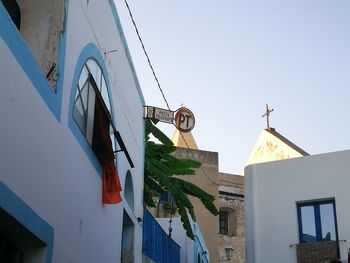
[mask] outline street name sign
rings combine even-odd
[[[172,124],[174,120],[174,112],[170,110],[159,108],[151,106],[146,106],[146,114],[145,118],[156,119],[162,122],[168,123]]]

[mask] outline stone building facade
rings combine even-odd
[[[218,153],[209,151],[199,150],[195,141],[191,133],[181,135],[177,130],[171,139],[178,148],[174,154],[178,158],[194,159],[202,163],[202,167],[196,171],[195,175],[185,177],[186,180],[195,184],[216,197],[215,204],[219,211],[219,216],[211,215],[197,198],[190,197],[191,201],[195,208],[196,217],[209,250],[211,262],[222,262],[241,263],[246,262],[245,204],[244,187],[244,176],[219,172],[218,157]],[[248,159],[246,165],[305,156],[309,154],[303,150],[279,133],[273,128],[268,128],[261,131]]]
[[[245,262],[245,240],[244,197],[243,176],[219,173],[219,202],[218,206],[220,215],[219,216],[219,236],[217,248],[218,252],[218,262],[227,262],[238,263]],[[225,221],[223,220],[227,214],[227,227],[228,225],[227,233],[224,233]]]
[[[212,215],[203,205],[199,199],[190,196],[190,199],[193,204],[198,224],[201,230],[210,253],[210,262],[224,262],[241,263],[245,262],[245,240],[244,211],[243,176],[218,172],[218,152],[205,151],[196,149],[190,149],[178,147],[175,153],[175,157],[183,159],[194,159],[202,163],[202,167],[196,170],[195,175],[183,177],[184,179],[200,187],[200,188],[216,197],[214,204],[221,213],[217,216]],[[220,231],[221,216],[225,214],[227,216],[225,221],[227,232]]]

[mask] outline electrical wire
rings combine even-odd
[[[189,146],[183,135],[181,131],[179,131],[180,134],[185,143],[187,148],[189,149],[191,154],[193,158],[193,159],[197,161],[196,157],[194,155],[193,151]],[[220,184],[218,184],[211,179],[202,167],[200,167],[200,169],[203,173],[208,179],[211,183],[215,185],[219,185],[220,187]]]
[[[167,106],[168,110],[171,110],[169,105],[162,88],[156,74],[151,62],[150,58],[147,52],[143,41],[141,37],[137,26],[130,8],[129,4],[128,4],[127,0],[124,0],[126,6],[128,10],[129,14],[130,17],[139,40],[141,44],[143,51],[147,59],[148,64],[152,72],[159,89],[165,102]],[[192,149],[189,146],[182,133],[181,131],[180,134],[185,143],[187,148],[189,149],[192,156],[195,161],[197,161]],[[220,185],[213,181],[208,175],[202,167],[199,168],[212,184],[216,185]]]
[[[135,30],[142,47],[144,53],[147,59],[148,63],[150,67],[156,82],[164,100],[167,106],[168,110],[170,110],[170,107],[166,98],[157,76],[153,67],[149,56],[146,50],[145,46],[141,37],[137,26],[130,8],[128,3],[127,0],[124,0],[125,3],[127,8]]]
[[[87,21],[93,35],[99,48],[102,49],[102,47],[100,43],[96,33],[94,29],[93,24],[90,19],[88,14],[87,11],[88,6],[85,7],[81,1],[80,0],[80,4],[83,11],[85,17]]]

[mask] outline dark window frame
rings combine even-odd
[[[93,145],[94,135],[94,131],[90,143],[87,137],[87,127],[84,128],[80,127],[79,122],[74,116],[74,111],[78,100],[83,101],[81,95],[82,88],[79,85],[80,78],[85,67],[87,71],[87,77],[84,82],[83,87],[87,84],[88,93],[87,96],[89,101],[89,93],[90,91],[89,86],[90,84],[95,94],[95,101],[99,101],[104,117],[109,123],[109,128],[113,133],[113,140],[111,137],[112,147],[112,153],[113,155],[118,152],[124,152],[125,156],[129,163],[131,168],[134,168],[134,165],[126,147],[120,134],[116,129],[113,121],[112,114],[112,105],[110,96],[107,90],[106,96],[105,100],[101,92],[103,83],[105,83],[105,89],[109,90],[108,89],[104,74],[98,62],[93,58],[88,58],[85,62],[81,70],[79,79],[77,85],[73,107],[73,111],[72,116],[73,120],[79,129],[100,164],[101,164],[101,159],[103,154],[99,154],[96,149]],[[100,86],[96,81],[94,75],[90,70],[89,65],[90,60],[91,61],[98,67],[98,69],[100,76]],[[83,107],[84,114],[83,118],[88,118],[89,112]],[[95,131],[95,120],[91,128]],[[120,150],[115,149],[117,148],[116,141],[120,147]],[[90,113],[93,115],[93,119],[95,119],[95,113]]]
[[[220,211],[219,212],[219,233],[223,235],[228,235],[229,231],[229,212],[224,210]]]

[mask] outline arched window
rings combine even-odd
[[[73,118],[85,138],[93,150],[97,158],[100,162],[109,155],[111,155],[115,149],[115,142],[113,132],[110,132],[111,127],[110,126],[112,118],[111,109],[111,105],[105,78],[99,65],[92,59],[88,59],[85,63],[81,71],[77,86],[74,102],[73,111]]]
[[[134,210],[134,196],[133,183],[132,179],[131,172],[128,170],[126,174],[124,190],[124,195],[125,199],[127,202],[132,211]]]

